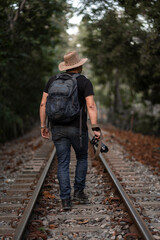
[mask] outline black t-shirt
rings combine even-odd
[[[77,81],[78,95],[80,105],[80,109],[83,105],[82,118],[82,129],[83,131],[87,131],[87,116],[86,103],[85,98],[88,96],[94,95],[93,88],[93,86],[90,80],[85,77],[84,75],[81,75],[77,77]],[[77,128],[81,127],[80,126],[80,118],[79,116],[71,122],[63,124],[55,124],[56,126],[61,125],[73,126]],[[56,78],[56,76],[54,76],[50,78],[44,89],[44,92],[48,93],[48,90],[50,85]],[[53,126],[53,123],[51,123],[51,126]],[[69,74],[71,74],[70,72]]]

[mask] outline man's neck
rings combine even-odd
[[[71,71],[67,71],[67,73],[79,73],[79,71],[78,70],[75,70]]]

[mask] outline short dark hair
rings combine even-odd
[[[81,66],[79,66],[71,69],[66,70],[66,72],[72,71],[75,70]]]

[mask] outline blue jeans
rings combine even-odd
[[[55,145],[58,159],[58,179],[60,187],[60,198],[62,199],[66,199],[70,198],[71,188],[70,183],[69,166],[70,162],[70,158],[71,144],[76,154],[77,162],[75,172],[75,176],[74,189],[76,190],[85,188],[85,184],[88,165],[88,132],[82,132],[82,145],[80,148],[80,144],[79,129],[75,127],[65,126],[56,126],[52,127],[52,139]]]

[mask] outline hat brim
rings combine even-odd
[[[73,65],[67,66],[66,67],[65,62],[61,62],[58,67],[59,67],[59,70],[62,71],[68,70],[74,68],[78,67],[84,64],[88,59],[89,58],[82,58],[79,62]]]

